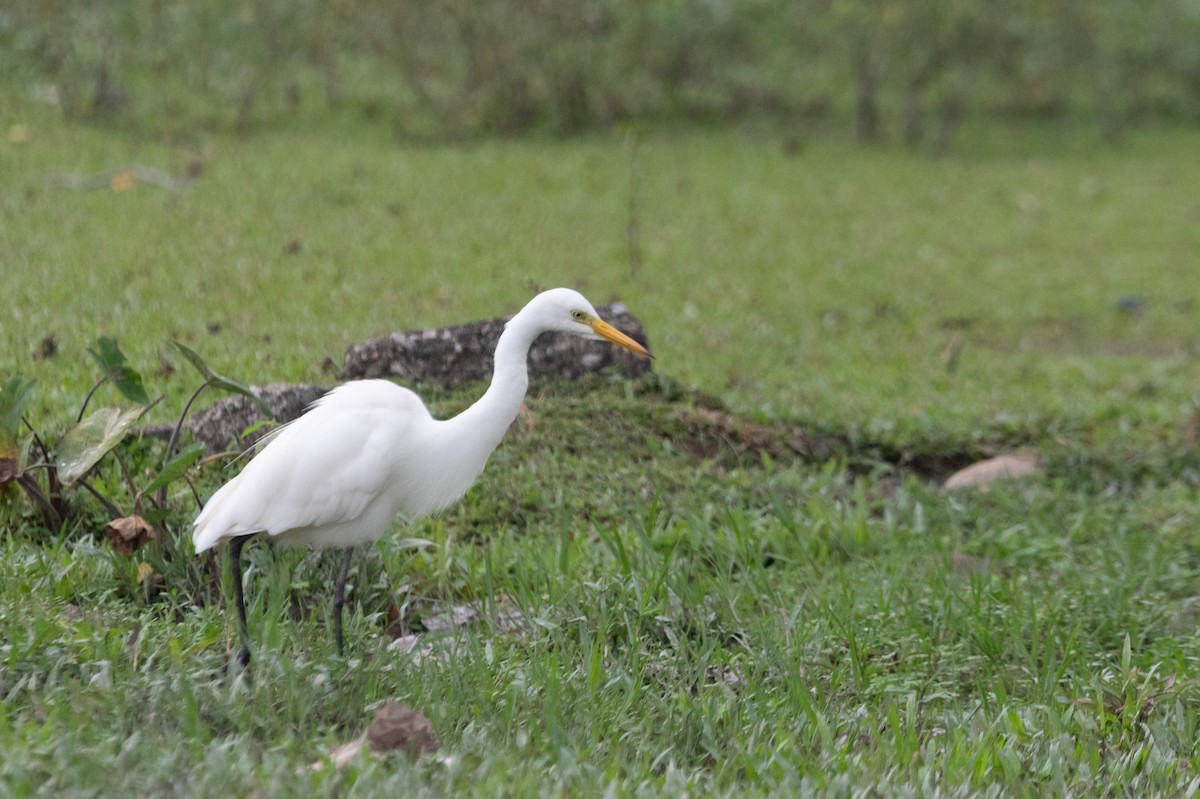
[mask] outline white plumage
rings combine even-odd
[[[194,522],[193,543],[198,554],[229,538],[234,541],[233,559],[243,640],[242,663],[249,660],[239,557],[245,538],[263,533],[279,544],[321,547],[350,547],[379,538],[398,514],[411,521],[444,508],[461,498],[474,482],[518,412],[527,387],[526,357],[531,344],[543,332],[562,331],[588,338],[604,338],[644,357],[650,355],[640,344],[598,318],[593,306],[581,295],[567,288],[541,292],[508,322],[496,348],[493,380],[483,397],[462,413],[448,420],[435,420],[415,393],[384,380],[369,380],[341,385],[317,401],[303,416],[274,433],[250,463],[211,497]],[[340,602],[349,563],[348,552],[335,595],[335,633],[341,650]]]
[[[341,385],[317,401],[305,415],[280,430],[242,472],[216,492],[195,521],[194,542],[197,554],[229,537],[265,532],[282,545],[353,546],[378,537],[399,511],[413,519],[444,508],[462,496],[483,468],[484,463],[469,463],[463,454],[445,450],[446,423],[435,420],[415,393],[384,380],[370,380]],[[439,459],[438,479],[431,479],[435,471],[421,466]]]

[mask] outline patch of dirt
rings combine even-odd
[[[828,433],[807,431],[800,426],[754,422],[716,407],[697,404],[687,405],[672,413],[659,435],[695,459],[731,465],[750,466],[761,465],[765,455],[774,461],[786,462],[798,460],[818,463],[837,458],[846,458],[852,471],[866,471],[880,463],[890,464],[900,470],[916,474],[923,479],[940,480],[977,460],[978,453],[961,450],[937,452],[909,452],[872,442],[852,441],[847,437]]]
[[[672,415],[673,429],[663,431],[661,435],[698,460],[729,459],[744,463],[761,463],[764,454],[774,459],[820,459],[834,455],[835,451],[831,441],[805,435],[801,428],[784,425],[769,425],[753,422],[715,408],[690,406],[682,408]]]

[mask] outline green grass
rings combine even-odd
[[[219,356],[224,370],[259,380],[332,381],[320,366],[352,344],[390,331],[512,312],[539,286],[576,286],[600,302],[619,295],[646,322],[663,369],[681,381],[721,395],[739,409],[862,428],[875,437],[921,438],[938,429],[963,438],[976,428],[1012,422],[1094,428],[1097,435],[1158,434],[1195,398],[1200,348],[1200,283],[1193,279],[1200,232],[1193,131],[1139,132],[1121,152],[1102,148],[1082,134],[1042,130],[984,134],[965,155],[934,161],[817,140],[793,157],[770,134],[655,136],[639,149],[637,202],[643,264],[632,276],[627,255],[628,151],[622,139],[601,137],[572,143],[490,142],[459,149],[401,149],[368,130],[287,133],[249,140],[209,139],[193,147],[207,166],[195,188],[176,197],[147,185],[128,192],[76,192],[44,185],[48,172],[90,173],[144,163],[181,171],[189,150],[119,140],[96,130],[62,128],[34,114],[29,144],[0,143],[9,166],[0,243],[9,320],[0,333],[0,367],[34,373],[52,402],[73,406],[84,349],[100,331],[117,337],[142,368],[154,368],[162,338],[176,336]],[[55,335],[63,358],[31,366],[28,359],[44,336]],[[1145,298],[1141,314],[1117,310],[1122,297]],[[962,346],[951,374],[941,356],[955,340]]]
[[[481,143],[458,149],[401,149],[367,129],[324,130],[194,143],[205,170],[190,191],[73,192],[43,183],[46,172],[94,172],[138,162],[181,170],[186,151],[70,127],[22,107],[4,122],[30,124],[29,143],[0,142],[8,179],[0,187],[0,286],[9,312],[0,328],[0,375],[20,370],[40,382],[30,418],[44,430],[62,430],[94,379],[86,348],[99,333],[117,337],[171,419],[196,381],[185,365],[159,369],[164,338],[187,340],[224,373],[252,383],[336,380],[324,362],[366,337],[516,310],[538,285],[575,285],[599,303],[619,295],[646,324],[663,380],[534,386],[531,424],[516,426],[464,503],[375,545],[355,565],[346,661],[335,656],[327,622],[333,559],[251,545],[249,587],[254,679],[224,676],[236,633],[203,561],[165,562],[155,549],[140,552],[162,575],[139,583],[137,561],[113,553],[99,532],[103,510],[82,499],[80,524],[46,531],[11,497],[0,509],[0,787],[9,795],[313,794],[500,795],[1192,795],[1200,778],[1197,605],[1200,457],[1183,435],[1200,387],[1196,133],[1143,130],[1114,152],[1075,132],[1044,129],[975,130],[962,155],[937,161],[823,141],[791,156],[764,131],[654,135],[640,147],[637,201],[642,267],[631,276],[626,246],[629,158],[623,139]],[[401,755],[360,760],[344,771],[307,767],[366,726],[372,705],[393,698],[427,713],[443,741],[439,754],[412,764]],[[456,602],[515,605],[531,623],[516,632],[476,626],[441,658],[387,653],[386,616],[394,601],[414,632]],[[1022,445],[1042,452],[1045,473],[983,493],[943,494],[937,479],[971,458]],[[462,408],[476,389],[427,393],[440,414]],[[124,451],[136,469],[150,464],[156,445],[137,442]],[[106,461],[96,483],[121,495],[115,465]],[[430,550],[401,550],[398,535],[431,538]],[[229,475],[212,465],[198,474],[204,491]],[[170,535],[181,536],[189,502],[182,493]],[[33,358],[47,334],[59,344],[55,358]],[[1137,314],[1117,309],[1121,297],[1145,298]]]

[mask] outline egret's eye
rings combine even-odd
[[[573,319],[580,322],[586,322],[588,315],[584,311],[580,310],[574,310],[572,314]]]

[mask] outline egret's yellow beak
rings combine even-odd
[[[628,350],[641,358],[654,358],[642,345],[627,335],[606,322],[597,318],[593,318],[588,323],[594,332],[602,338]]]

